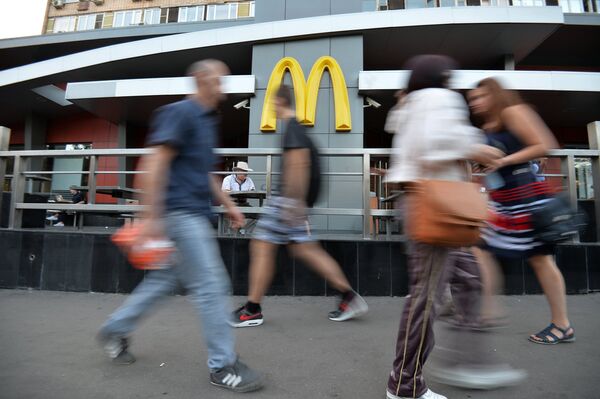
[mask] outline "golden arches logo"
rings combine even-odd
[[[271,74],[266,90],[260,128],[264,132],[272,132],[276,130],[276,118],[273,103],[274,96],[282,81],[286,70],[290,73],[294,90],[296,109],[296,116],[300,123],[309,126],[314,126],[319,88],[322,77],[327,68],[332,83],[334,98],[336,131],[348,131],[352,130],[350,107],[347,88],[343,73],[335,58],[328,56],[322,56],[314,63],[306,82],[303,71],[298,61],[292,57],[285,57],[276,64]]]

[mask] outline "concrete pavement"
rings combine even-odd
[[[139,360],[131,366],[115,366],[105,358],[93,338],[100,324],[124,299],[123,295],[9,290],[0,290],[0,333],[2,353],[0,368],[0,398],[79,398],[94,399],[123,398],[232,398],[241,396],[220,390],[208,384],[206,358],[193,309],[182,297],[169,298],[141,327],[133,337],[132,350]],[[334,299],[321,297],[269,297],[264,304],[266,321],[262,327],[236,330],[239,352],[243,360],[266,374],[265,390],[242,396],[249,398],[307,399],[354,398],[360,399],[383,398],[393,355],[398,322],[404,298],[367,298],[372,310],[364,319],[341,323],[328,322],[326,314],[334,305]],[[432,389],[451,398],[472,398],[493,399],[518,398],[545,399],[600,399],[600,346],[598,339],[600,328],[600,294],[569,296],[569,308],[577,336],[577,343],[546,346],[531,344],[526,339],[528,334],[547,326],[549,318],[547,306],[543,296],[514,296],[501,298],[511,314],[510,327],[495,335],[492,349],[502,359],[529,372],[528,381],[518,387],[486,392],[462,390],[430,382]],[[244,299],[234,298],[235,305]]]

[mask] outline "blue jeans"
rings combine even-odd
[[[165,221],[167,234],[177,248],[176,258],[177,262],[170,268],[150,272],[136,288],[123,305],[112,314],[102,328],[102,333],[117,337],[126,337],[132,333],[138,321],[149,312],[151,308],[160,298],[173,292],[179,283],[186,289],[188,297],[198,313],[203,329],[203,334],[208,350],[208,366],[211,371],[233,364],[236,360],[234,333],[226,321],[230,314],[229,294],[230,290],[230,280],[222,260],[212,226],[206,217],[180,212],[174,212],[167,215]]]

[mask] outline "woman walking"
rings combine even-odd
[[[469,123],[467,106],[461,95],[447,88],[450,71],[456,67],[454,60],[444,56],[425,55],[416,57],[407,63],[411,73],[406,93],[388,117],[387,127],[394,130],[393,150],[390,169],[386,178],[387,182],[409,185],[422,179],[457,181],[468,181],[468,175],[465,160],[473,160],[484,165],[492,165],[494,160],[503,156],[499,150],[483,144],[484,136]],[[422,368],[434,346],[433,329],[432,325],[435,318],[435,299],[443,293],[450,275],[447,271],[447,261],[451,248],[419,242],[410,242],[409,254],[410,294],[405,305],[400,325],[393,368],[388,381],[387,399],[411,398],[434,399],[446,398],[429,390],[422,375]]]
[[[552,196],[553,191],[547,182],[541,181],[532,171],[530,162],[545,156],[548,150],[557,147],[557,143],[549,129],[534,111],[522,101],[516,93],[504,90],[496,80],[489,78],[481,81],[475,89],[468,93],[468,97],[472,113],[482,120],[489,144],[501,150],[506,156],[494,161],[493,166],[487,170],[488,188],[492,189],[490,197],[490,206],[493,216],[483,234],[485,244],[480,259],[492,276],[499,276],[495,258],[526,258],[533,269],[549,303],[551,312],[551,323],[545,328],[529,337],[529,341],[540,344],[555,344],[575,341],[574,331],[568,320],[564,279],[553,258],[553,247],[536,240],[531,227],[531,211],[543,204]],[[491,304],[492,284],[487,283],[484,293],[487,297],[487,304]],[[495,316],[487,313],[491,320]]]

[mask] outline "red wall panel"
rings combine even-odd
[[[8,126],[11,130],[11,135],[9,145],[24,145],[24,125],[22,124],[18,124],[20,125]]]
[[[99,118],[88,113],[83,113],[63,118],[49,121],[46,142],[50,144],[87,143],[91,144],[93,149],[97,149],[118,148],[118,126],[112,122]],[[114,171],[118,170],[118,162],[116,158],[99,157],[97,167],[97,171]],[[97,186],[114,186],[118,185],[118,175],[113,174],[107,175],[99,174],[97,177]],[[106,195],[97,194],[96,203],[116,203],[116,199]]]

